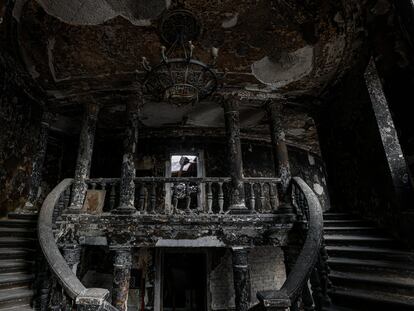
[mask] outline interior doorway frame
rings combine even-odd
[[[190,248],[173,247],[169,248],[155,248],[155,264],[156,270],[154,284],[154,311],[163,311],[163,279],[164,271],[165,254],[169,253],[204,254],[206,259],[205,261],[206,265],[205,269],[206,273],[206,291],[205,296],[206,310],[211,311],[211,296],[209,288],[210,288],[210,281],[209,277],[211,268],[211,259],[209,249],[205,248]]]

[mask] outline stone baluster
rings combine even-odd
[[[236,310],[241,311],[246,311],[250,308],[251,294],[251,289],[249,268],[248,261],[248,249],[243,247],[236,247],[232,249],[232,256],[233,274],[235,294],[235,300]]]
[[[230,213],[248,213],[249,211],[245,204],[244,187],[244,183],[242,153],[240,134],[239,104],[237,99],[233,97],[224,98],[223,104],[225,120],[228,153],[229,171],[232,180],[231,187],[231,197],[229,209]]]
[[[173,210],[173,214],[177,214],[178,212],[178,197],[177,193],[178,189],[177,188],[178,184],[176,183],[174,183],[173,188],[173,195],[172,200]]]
[[[286,141],[283,125],[283,105],[280,103],[268,102],[266,106],[270,122],[270,129],[275,168],[277,168],[277,176],[281,179],[282,193],[281,201],[283,202],[280,208],[282,212],[289,213],[293,212],[288,192],[289,184],[290,186],[291,175],[288,151]]]
[[[265,184],[261,182],[259,184],[260,194],[260,198],[259,196],[260,202],[260,210],[263,214],[266,210],[266,205],[265,188]]]
[[[218,192],[218,196],[219,212],[220,214],[224,214],[224,195],[223,186],[223,182],[219,182],[218,185],[219,187]]]
[[[116,200],[116,183],[113,183],[111,186],[111,188],[109,196],[109,209],[110,211],[114,209],[115,208]]]
[[[212,214],[213,212],[213,197],[212,188],[212,184],[211,182],[207,182],[206,185],[207,191],[207,202],[208,214]]]
[[[114,261],[113,282],[112,305],[117,308],[121,311],[125,311],[127,307],[131,270],[132,259],[131,252],[131,248],[120,247],[118,248],[113,248],[114,254]]]
[[[135,160],[136,156],[136,150],[138,139],[139,113],[139,105],[137,101],[128,101],[126,109],[127,117],[127,121],[126,136],[124,142],[124,153],[121,173],[120,190],[120,204],[118,208],[112,211],[113,213],[122,214],[132,214],[138,212],[135,206],[135,184],[134,180],[136,176]]]
[[[74,180],[71,199],[71,204],[68,208],[68,212],[73,213],[80,213],[82,209],[87,191],[87,185],[85,181],[89,177],[94,143],[96,127],[100,107],[97,103],[87,104],[86,107],[80,137],[79,147]]]
[[[278,208],[279,204],[279,201],[277,193],[277,185],[276,185],[271,182],[269,182],[269,195],[272,212],[276,212]]]
[[[250,208],[252,212],[256,212],[256,206],[255,208],[256,199],[254,186],[255,184],[251,182],[250,184],[249,182],[250,190]]]
[[[156,213],[156,198],[157,196],[156,189],[157,191],[156,184],[157,186],[156,182],[152,182],[151,184],[150,197],[150,209],[149,213]]]
[[[139,211],[143,213],[145,213],[145,183],[141,183],[140,185],[139,196],[139,202],[138,207],[139,205]]]
[[[44,112],[42,117],[40,130],[38,142],[34,158],[30,180],[30,185],[29,190],[28,199],[23,208],[23,209],[18,212],[27,213],[37,213],[38,211],[36,204],[41,193],[42,172],[46,155],[50,124],[52,116],[49,112]]]

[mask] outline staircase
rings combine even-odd
[[[329,257],[328,263],[331,270],[330,277],[333,286],[329,294],[334,304],[326,310],[361,310],[365,311],[374,310],[401,311],[414,310],[414,253],[404,249],[400,243],[368,222],[349,214],[337,213],[324,213],[324,236]]]
[[[9,214],[8,219],[0,219],[0,311],[25,311],[34,310],[31,306],[33,295],[32,284],[34,280],[34,261],[37,247],[36,226],[36,218],[30,215]]]

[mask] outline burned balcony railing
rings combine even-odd
[[[141,214],[159,214],[172,215],[189,213],[200,214],[225,214],[229,209],[231,193],[231,178],[227,177],[183,178],[143,177],[139,177],[134,179],[135,185],[135,207]],[[280,178],[244,178],[244,201],[250,212],[255,213],[271,213],[277,210],[279,205],[278,194],[278,185],[280,182]],[[89,190],[99,190],[104,191],[105,199],[103,209],[104,212],[109,212],[115,209],[119,205],[120,197],[120,179],[101,178],[99,179],[90,179],[86,181]]]

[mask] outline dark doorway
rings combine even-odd
[[[163,294],[163,310],[174,311],[206,311],[206,301],[206,255],[198,253],[164,253]]]

